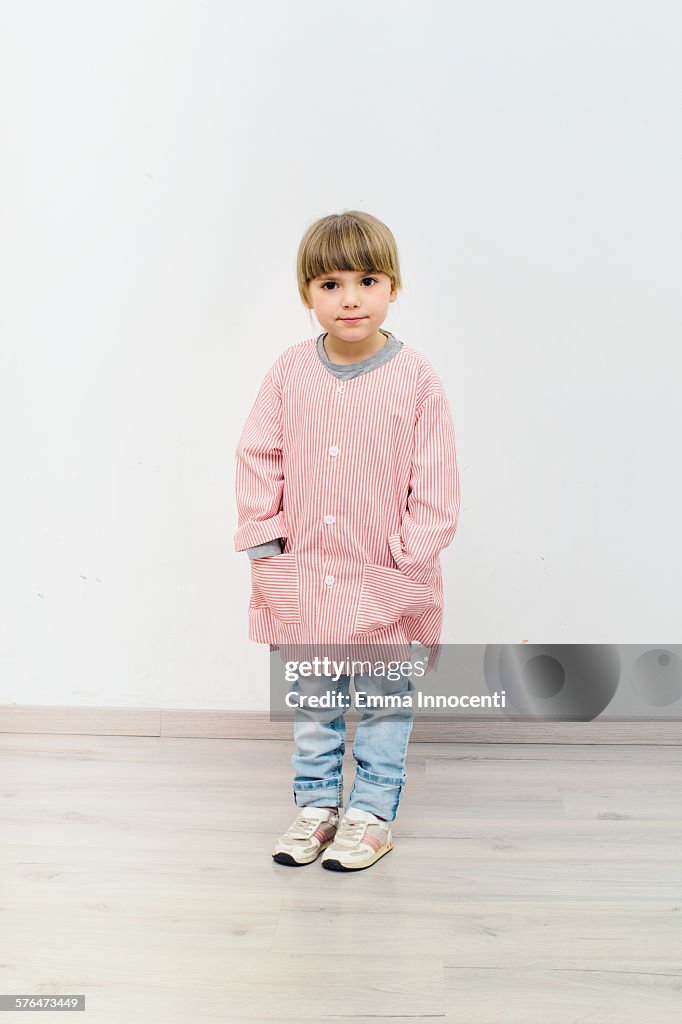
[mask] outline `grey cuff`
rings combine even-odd
[[[248,555],[250,560],[270,556],[282,554],[283,543],[282,539],[277,538],[257,546],[246,549]]]

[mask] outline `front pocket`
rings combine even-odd
[[[435,595],[432,587],[412,580],[399,570],[381,565],[366,563],[363,568],[360,597],[354,625],[355,632],[369,632],[396,622],[402,618],[419,616],[435,603]]]
[[[300,608],[300,591],[297,559],[295,555],[290,553],[252,559],[251,564],[251,579],[252,585],[251,608],[267,607],[275,618],[283,622],[299,623],[301,619]]]

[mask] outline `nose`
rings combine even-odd
[[[351,290],[347,290],[344,295],[343,301],[343,305],[344,309],[348,309],[357,308],[358,304],[357,298],[355,292]]]

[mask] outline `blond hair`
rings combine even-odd
[[[311,280],[326,273],[337,271],[366,271],[383,272],[391,278],[391,286],[397,290],[402,287],[397,246],[393,235],[387,226],[375,217],[363,211],[347,210],[340,214],[332,214],[319,219],[308,227],[299,245],[296,265],[298,289],[303,303],[307,308],[311,307],[308,285]]]

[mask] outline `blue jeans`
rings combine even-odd
[[[362,708],[362,719],[357,723],[353,749],[356,766],[356,777],[349,798],[348,806],[368,811],[388,821],[395,820],[403,786],[406,781],[405,767],[408,743],[415,715],[411,708],[384,707]],[[296,709],[294,723],[294,736],[296,750],[291,759],[294,772],[293,793],[296,806],[343,806],[343,758],[346,747],[346,730],[345,709],[337,706],[326,710]],[[354,689],[368,694],[387,693],[415,693],[414,683],[404,677],[394,682],[382,681],[381,687],[369,676],[354,676]],[[331,678],[324,679],[324,691],[336,694],[348,702],[350,694],[350,675],[341,675],[337,682]],[[315,692],[315,688],[300,680],[292,685],[292,692]],[[316,679],[317,693],[320,689],[320,680]]]

